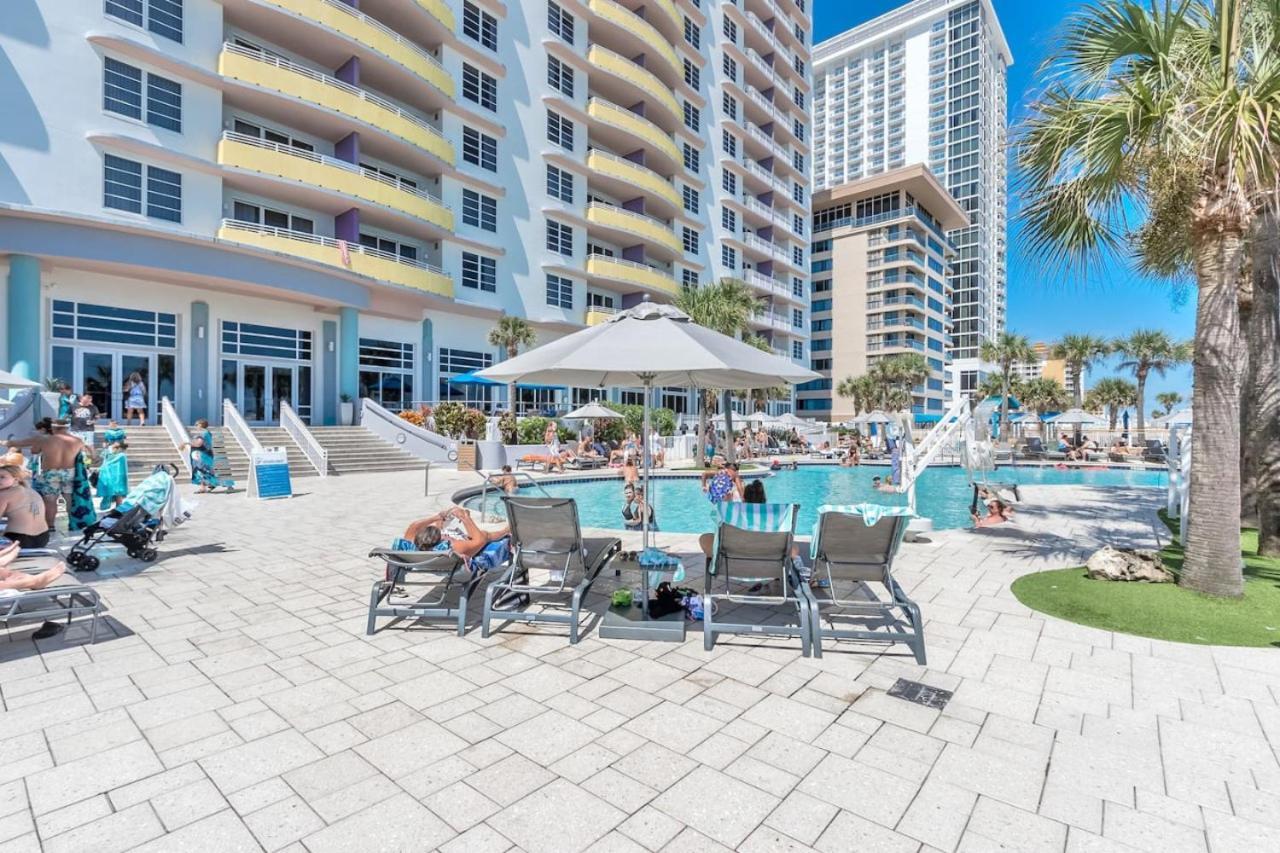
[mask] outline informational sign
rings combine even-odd
[[[288,498],[292,496],[292,491],[287,451],[282,447],[271,447],[251,452],[250,493],[260,499]]]

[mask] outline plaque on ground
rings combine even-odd
[[[952,691],[934,687],[918,682],[899,678],[888,691],[888,695],[930,708],[941,710],[953,695]]]

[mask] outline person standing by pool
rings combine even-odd
[[[96,490],[99,498],[99,509],[106,510],[119,507],[128,491],[128,465],[123,430],[107,431],[114,439],[107,441],[101,456],[101,462],[98,469]]]
[[[124,405],[126,422],[136,414],[139,426],[144,426],[147,409],[146,386],[139,371],[133,371],[127,379],[123,389],[125,398]]]
[[[65,421],[53,421],[50,435],[39,431],[33,436],[25,439],[8,441],[7,446],[14,448],[29,447],[40,456],[40,469],[33,479],[33,488],[44,500],[46,522],[51,529],[55,526],[59,497],[64,498],[67,509],[69,530],[80,530],[96,521],[86,463],[86,446],[82,440],[70,434]]]
[[[189,449],[192,472],[192,481],[198,486],[197,493],[202,494],[223,486],[229,494],[234,488],[234,483],[231,479],[223,480],[215,472],[214,440],[207,419],[201,418],[196,421],[194,425],[197,431],[183,447]]]
[[[548,448],[549,456],[558,456],[560,452],[560,447],[557,426],[554,420],[548,421],[544,433],[544,443]]]
[[[69,418],[71,408],[77,399],[70,386],[65,383],[61,383],[58,388],[58,406],[57,419],[64,420]]]
[[[95,421],[100,417],[100,413],[89,394],[83,394],[70,410],[70,432],[84,444],[92,454],[95,446]]]

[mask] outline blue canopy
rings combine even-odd
[[[917,424],[933,424],[939,422],[942,417],[940,414],[918,414],[920,413],[914,415],[914,422]]]
[[[506,383],[504,383],[478,376],[472,371],[449,379],[450,384],[456,385],[489,386],[505,387]],[[566,389],[562,386],[556,386],[519,383],[517,388],[530,390],[561,391]]]

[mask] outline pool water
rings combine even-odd
[[[801,466],[798,470],[776,472],[764,479],[769,501],[800,504],[797,532],[808,533],[816,520],[816,510],[820,505],[871,502],[883,504],[906,504],[906,496],[874,490],[871,478],[889,474],[886,467],[842,468],[835,466]],[[990,477],[992,483],[1012,482],[1022,485],[1084,485],[1104,487],[1164,487],[1167,474],[1162,470],[1098,469],[1060,469],[1038,466],[1003,467]],[[967,472],[957,467],[928,468],[917,483],[917,512],[932,520],[936,529],[958,528],[970,525],[969,510],[973,495]],[[712,509],[696,478],[669,478],[653,480],[655,516],[660,530],[668,532],[706,532],[712,529]],[[622,480],[612,479],[548,483],[544,487],[549,495],[576,498],[582,526],[622,529]],[[493,513],[495,501],[491,498],[486,510]],[[525,489],[528,494],[541,495],[538,489]],[[474,508],[479,502],[468,501]]]

